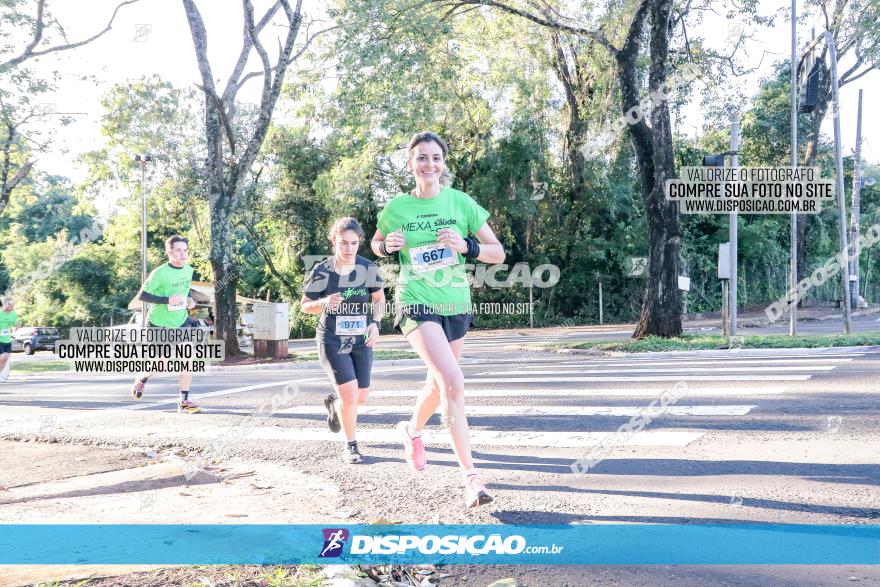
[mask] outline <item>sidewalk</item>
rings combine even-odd
[[[811,306],[798,308],[798,323],[831,320],[843,320],[843,314],[840,308],[829,306]],[[749,324],[746,326],[765,326],[771,324],[764,311],[765,305],[756,305],[738,310],[738,320],[743,327],[743,321],[752,322],[758,324]],[[690,325],[710,325],[720,327],[720,312],[706,312],[708,313],[691,314],[682,317],[683,323]],[[870,315],[880,314],[880,304],[871,304],[867,308],[851,311],[852,318]],[[789,323],[789,312],[785,312],[775,323]]]
[[[524,335],[545,333],[550,334],[561,332],[603,332],[614,333],[635,331],[636,323],[607,323],[603,325],[590,325],[556,326],[529,328],[517,328],[506,330],[487,330],[471,331],[467,337],[472,338],[481,335],[495,335],[515,333]],[[829,307],[810,307],[798,309],[798,324],[833,320],[843,320],[840,308]],[[739,309],[737,317],[739,328],[763,327],[771,324],[764,311],[765,305],[759,305]],[[701,313],[682,315],[683,328],[697,328],[704,327],[721,328],[720,312]],[[873,304],[868,307],[851,313],[852,318],[874,315],[880,315],[880,304]],[[774,324],[787,324],[789,315],[786,311]]]

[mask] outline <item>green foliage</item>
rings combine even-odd
[[[313,336],[317,317],[298,312],[299,293],[305,275],[304,256],[330,254],[326,230],[341,215],[355,215],[371,238],[380,211],[389,198],[414,187],[404,148],[412,133],[431,129],[446,138],[451,148],[447,161],[454,187],[467,192],[491,212],[490,225],[505,246],[507,266],[553,264],[562,269],[562,280],[555,287],[533,289],[535,325],[596,322],[599,318],[598,289],[602,282],[605,321],[635,320],[642,302],[643,280],[627,277],[627,258],[647,255],[648,236],[635,162],[625,132],[596,158],[572,160],[572,121],[597,129],[616,116],[617,92],[612,60],[590,40],[563,38],[566,58],[584,80],[575,97],[580,107],[576,121],[560,84],[552,37],[542,28],[485,6],[451,17],[434,5],[412,0],[334,0],[328,11],[340,28],[316,41],[315,51],[296,64],[259,157],[243,183],[239,209],[233,213],[233,263],[239,274],[239,294],[291,302],[291,331],[294,336]],[[141,197],[147,199],[149,268],[164,262],[163,239],[174,232],[189,237],[192,262],[201,278],[211,280],[209,208],[202,173],[206,148],[193,120],[203,119],[203,95],[151,76],[110,87],[103,100],[102,141],[79,159],[88,169],[81,185],[35,171],[20,185],[0,219],[0,286],[6,288],[49,264],[53,270],[33,282],[22,294],[19,307],[24,321],[62,327],[125,320],[126,306],[141,284]],[[739,216],[740,303],[766,303],[782,295],[786,285],[789,224],[788,216]],[[780,61],[742,114],[741,165],[787,165],[789,160],[789,65]],[[682,215],[682,268],[691,279],[690,312],[718,311],[721,292],[716,274],[718,244],[727,241],[727,216]],[[700,39],[690,38],[689,55],[707,71],[706,114],[712,123],[698,139],[675,136],[675,166],[699,165],[703,154],[728,151],[727,113],[744,101],[723,84],[722,59]],[[822,264],[837,248],[836,210],[831,205],[811,221],[808,242],[808,268]],[[584,16],[616,43],[623,37],[633,2],[618,2]],[[19,68],[2,79],[14,77],[23,101],[1,114],[12,120],[52,85]],[[474,303],[529,303],[528,288],[474,289]],[[863,188],[863,227],[880,220],[880,184]],[[529,314],[478,316],[479,327],[527,326]],[[247,136],[255,106],[242,104],[233,120],[235,137]],[[98,220],[102,237],[74,250],[67,242]],[[866,56],[876,49],[876,29],[852,22]],[[876,282],[879,254],[863,251],[862,275]],[[31,156],[26,144],[18,140],[11,151],[18,166]],[[818,160],[825,176],[833,175],[832,161],[825,146]],[[142,167],[132,156],[149,152],[156,158]],[[833,295],[831,284],[810,294],[827,298]],[[672,112],[680,112],[685,93],[673,98]],[[754,13],[754,1],[741,5],[742,15]],[[687,53],[674,51],[670,58],[678,66]],[[878,168],[867,165],[865,176],[880,178]],[[22,12],[24,3],[6,0],[4,4]],[[51,266],[59,251],[69,253],[59,265]],[[113,205],[98,219],[98,203]],[[852,162],[847,159],[847,187],[851,184]],[[805,143],[807,124],[801,124],[801,149]],[[372,258],[366,242],[360,254]],[[644,76],[649,63],[639,63]]]

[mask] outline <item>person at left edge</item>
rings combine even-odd
[[[3,373],[11,356],[11,335],[18,319],[17,314],[14,310],[14,301],[12,297],[6,297],[3,301],[2,311],[0,311],[0,373]],[[5,380],[8,378],[3,376],[1,380]]]
[[[154,305],[149,311],[146,323],[148,327],[173,329],[193,327],[186,311],[195,307],[195,300],[190,296],[192,282],[193,268],[188,263],[188,239],[179,235],[172,235],[166,239],[165,246],[168,262],[155,269],[148,277],[139,295],[140,300]],[[178,412],[189,413],[196,413],[201,410],[188,397],[192,379],[192,372],[184,370],[179,373],[179,391]],[[154,373],[145,373],[136,378],[131,391],[133,398],[138,400],[142,397],[147,381]]]

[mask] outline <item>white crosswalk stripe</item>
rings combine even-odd
[[[473,445],[564,446],[574,438],[589,444],[595,434],[602,438],[615,432],[603,424],[602,431],[591,430],[591,418],[603,417],[622,418],[620,424],[645,412],[648,405],[676,382],[687,382],[687,399],[777,396],[787,392],[786,382],[806,381],[818,374],[826,374],[854,359],[853,355],[796,356],[782,354],[762,356],[751,355],[698,358],[672,358],[668,360],[624,359],[597,360],[589,358],[561,361],[488,360],[484,371],[465,371],[466,414],[471,420]],[[759,408],[756,404],[702,405],[683,402],[665,407],[644,430],[635,434],[633,439],[650,438],[650,445],[684,446],[701,438],[709,429],[686,429],[664,428],[664,419],[696,417],[719,419],[744,416]],[[358,413],[365,417],[408,417],[412,412],[412,403],[403,405],[361,406]],[[421,389],[383,388],[371,390],[370,398],[415,398]],[[502,437],[486,435],[479,421],[488,417],[498,417],[511,424]],[[577,426],[577,431],[529,431],[536,418],[555,418],[550,421],[564,427]],[[283,412],[290,416],[323,417],[327,412],[319,406],[300,406]],[[624,398],[644,398],[644,405],[585,405],[577,400],[611,402]],[[518,400],[510,405],[494,405],[485,401],[514,398]],[[540,434],[543,444],[532,444],[533,434]],[[577,405],[558,405],[574,400]],[[576,418],[588,418],[581,423]],[[509,363],[526,368],[521,370]],[[649,446],[637,443],[632,446]]]
[[[467,417],[528,415],[537,416],[547,415],[560,416],[616,416],[627,417],[637,415],[645,410],[643,406],[509,406],[467,405],[466,410]],[[672,415],[717,416],[732,416],[748,414],[756,405],[709,405],[705,406],[685,405],[675,405],[666,408],[663,412]],[[358,416],[383,415],[409,415],[412,410],[412,406],[361,406],[358,410]],[[319,415],[324,416],[328,413],[323,406],[299,406],[280,410],[276,413],[295,415]]]
[[[545,387],[512,389],[514,388],[500,389],[496,388],[484,389],[465,388],[465,394],[466,398],[481,397],[525,397],[532,396],[546,398],[550,396],[559,397],[656,397],[670,386],[660,387],[637,387],[615,388],[610,387],[596,388],[553,388]],[[688,385],[689,396],[741,396],[774,395],[785,393],[787,387],[778,385],[750,387],[712,387]],[[383,389],[370,391],[370,397],[416,397],[421,390],[413,388],[400,390]]]
[[[684,375],[668,376],[663,375],[634,377],[625,375],[617,376],[579,377],[531,377],[483,378],[468,378],[464,380],[466,386],[470,384],[505,383],[519,383],[582,382],[648,382],[669,381],[673,382],[684,381],[801,381],[809,379],[811,375],[730,375],[710,376]]]
[[[504,447],[590,449],[632,418],[643,414],[679,381],[687,384],[685,397],[651,413],[652,421],[625,444],[634,447],[684,447],[710,432],[716,423],[725,423],[761,410],[761,401],[788,393],[790,385],[826,375],[854,360],[855,354],[751,354],[727,353],[723,356],[595,359],[591,357],[540,355],[529,358],[466,357],[462,362],[465,375],[466,413],[470,420],[472,442],[475,447]],[[315,400],[330,389],[325,375],[317,369],[287,371],[282,379],[275,369],[259,372],[276,381],[233,379],[237,384],[190,394],[195,403],[205,402],[206,414],[212,414],[211,399],[241,394],[280,391],[286,381],[297,381],[305,393],[299,394],[296,406],[279,409],[273,416],[286,418],[284,427],[267,420],[249,429],[248,439],[293,442],[342,442],[345,437],[314,426],[327,415],[322,403]],[[358,439],[364,443],[398,444],[394,422],[412,415],[413,400],[420,392],[426,366],[419,361],[406,361],[400,365],[374,368],[369,404],[359,407]],[[123,413],[148,409],[167,410],[178,399],[170,379],[141,402],[133,402],[116,382],[94,382],[90,389],[64,389],[66,382],[47,382],[37,387],[9,387],[0,397],[16,402],[38,401],[35,414],[63,402],[116,405],[116,409],[96,410],[77,415],[59,412],[59,423],[97,420],[102,414]],[[152,425],[143,431],[144,438],[217,438],[224,430],[209,420],[194,423],[189,417]],[[129,436],[137,433],[130,423],[124,426],[99,422],[95,427],[103,436]],[[217,409],[228,417],[245,416],[254,411],[248,402]],[[448,447],[448,435],[435,429],[427,431],[425,439],[429,445]],[[498,343],[476,340],[477,345]]]
[[[722,367],[730,364],[730,360],[680,360],[658,361],[645,361],[631,360],[626,362],[612,361],[604,361],[593,364],[586,364],[582,362],[571,362],[565,363],[559,362],[540,365],[534,365],[532,361],[528,362],[529,369],[553,369],[555,374],[560,374],[559,367],[577,365],[585,370],[593,372],[595,368],[604,367],[627,367],[627,372],[631,372],[633,365],[640,367],[652,366],[663,367],[671,367],[701,365],[715,365]],[[736,361],[736,365],[752,365],[765,366],[772,370],[778,370],[782,367],[789,369],[802,369],[797,366],[792,367],[791,364],[803,364],[816,367],[818,363],[837,362],[851,362],[852,358],[810,359],[797,359],[772,359],[740,360]],[[824,366],[825,370],[833,369],[836,365]],[[530,371],[517,371],[521,374],[532,372]],[[493,374],[499,372],[484,372],[483,374]],[[537,373],[543,373],[543,371],[533,371]],[[753,366],[748,370],[755,370]],[[517,361],[520,365],[523,361]]]
[[[655,372],[676,373],[714,373],[719,371],[740,372],[754,372],[756,367],[734,367],[728,366],[706,367],[690,367],[682,366],[678,368],[664,369],[660,367],[656,368],[626,368],[625,373],[651,373]],[[762,370],[766,371],[832,371],[836,366],[775,366],[771,365]],[[551,373],[555,376],[564,375],[574,375],[600,373],[619,373],[622,369],[585,368],[580,370],[557,370]],[[517,375],[547,375],[547,371],[518,371]],[[506,375],[509,371],[488,371],[479,375]]]
[[[596,445],[608,436],[609,432],[546,432],[524,431],[496,431],[471,429],[471,440],[474,445],[531,447],[586,448]],[[266,426],[258,426],[249,431],[247,438],[255,440],[300,441],[341,442],[340,435],[331,433],[325,428],[303,428],[295,429]],[[643,430],[627,441],[624,446],[685,446],[701,437],[701,433],[683,431]],[[399,443],[399,435],[394,428],[360,428],[357,434],[359,442],[393,444]],[[163,431],[162,438],[212,439],[217,437],[217,430],[213,428],[178,427],[172,430]],[[153,434],[148,438],[155,439],[156,427],[138,429],[129,426],[103,429],[102,434],[113,437]],[[425,445],[448,446],[448,434],[438,431],[426,430],[424,434]]]

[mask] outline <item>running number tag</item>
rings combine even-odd
[[[340,336],[349,335],[361,335],[366,332],[367,324],[367,316],[336,316],[335,334]]]
[[[409,251],[413,271],[417,273],[422,273],[457,264],[457,258],[452,251],[447,245],[439,244],[434,244],[411,248]]]
[[[0,330],[0,336],[6,336],[11,334],[11,329],[7,329],[9,328]]]
[[[172,304],[169,300],[169,302],[167,306],[169,311],[175,311],[182,310],[186,309],[186,301],[185,299],[181,302],[176,304]]]

